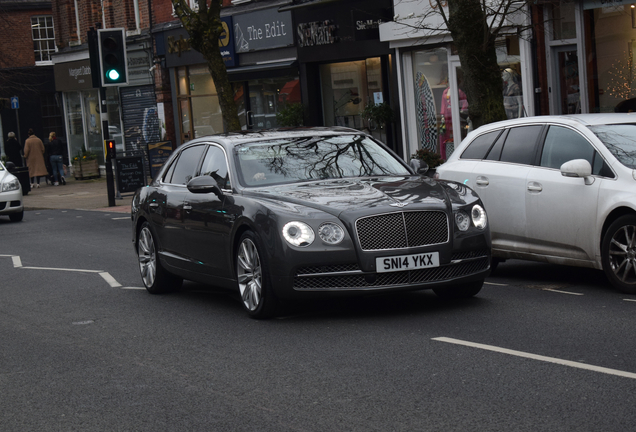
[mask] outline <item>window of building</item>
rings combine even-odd
[[[35,57],[36,64],[42,62],[51,62],[51,54],[56,52],[54,28],[52,16],[37,16],[31,18],[32,35]]]
[[[62,113],[61,101],[56,93],[43,93],[40,97],[40,106],[42,114],[42,126],[46,136],[51,132],[55,132],[58,137],[64,137],[64,123]]]
[[[223,132],[223,119],[218,97],[214,83],[207,67],[202,65],[201,66],[181,67],[177,69],[178,94],[180,111],[182,140],[184,142],[194,138]]]

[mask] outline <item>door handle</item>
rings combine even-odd
[[[529,182],[527,186],[527,190],[531,192],[541,192],[542,190],[542,186],[540,183],[536,182]]]
[[[489,181],[487,177],[482,176],[478,176],[476,179],[476,184],[479,186],[487,186],[489,185]]]

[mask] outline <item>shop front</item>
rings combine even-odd
[[[441,16],[431,9],[431,3],[427,1],[412,2],[395,2],[395,15],[399,19],[381,26],[381,40],[390,42],[398,63],[397,68],[402,98],[401,102],[403,149],[405,155],[413,155],[418,148],[441,154],[442,159],[446,159],[472,128],[468,112],[468,101],[462,88],[463,70],[449,33],[439,32],[433,37],[429,31],[421,29],[423,16],[428,17],[424,24],[429,28],[443,28]],[[496,43],[497,59],[501,70],[504,105],[508,119],[534,115],[534,109],[531,46],[528,35],[524,33],[520,24],[511,24],[509,28]]]
[[[278,6],[265,8],[258,4],[245,8],[233,8],[234,15],[222,16],[227,31],[219,41],[238,109],[239,118],[243,130],[269,129],[277,127],[276,114],[286,103],[301,102],[298,89],[298,73],[292,28],[291,13],[278,13]],[[165,57],[165,65],[169,68],[174,101],[175,123],[179,129],[176,134],[180,144],[196,137],[225,132],[217,91],[203,56],[189,45],[189,36],[186,30],[180,28],[164,31],[162,41],[158,46],[158,55]]]
[[[360,1],[308,3],[287,7],[293,13],[297,42],[298,59],[301,72],[300,80],[302,97],[309,109],[309,119],[312,125],[349,127],[369,132],[392,147],[396,147],[391,125],[370,121],[364,110],[371,105],[387,104],[391,106],[397,105],[397,94],[391,80],[393,64],[388,43],[381,42],[379,38],[379,25],[392,19],[392,2],[383,0],[376,2]]]

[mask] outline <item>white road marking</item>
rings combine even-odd
[[[95,270],[77,269],[59,268],[37,267],[28,266],[26,267],[22,267],[23,269],[42,270],[63,271],[75,272],[94,273],[102,273],[102,270]]]
[[[484,282],[484,284],[499,286],[508,286],[508,284],[495,283],[489,282]]]
[[[147,288],[143,287],[122,287],[122,289],[131,290],[144,290]]]
[[[581,296],[585,294],[581,293],[576,293],[559,290],[547,288],[544,288],[543,291],[549,291],[559,293],[574,295],[578,295]]]
[[[108,272],[101,272],[100,275],[110,286],[114,288],[123,286],[117,282]]]
[[[19,256],[12,256],[12,259],[14,267],[17,268],[22,267],[22,265],[21,260]]]
[[[636,299],[622,299],[625,301],[636,302]]]
[[[628,378],[636,379],[636,373],[629,372],[591,365],[583,363],[566,360],[538,355],[494,346],[476,343],[451,338],[439,337],[431,339],[433,340],[471,347],[511,355],[536,360],[587,370]]]
[[[120,217],[112,218],[112,220],[130,220],[130,219],[129,215],[128,217]]]

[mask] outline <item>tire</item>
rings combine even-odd
[[[10,221],[15,222],[19,222],[23,220],[24,212],[25,211],[22,211],[18,213],[13,213],[9,214]]]
[[[156,240],[148,222],[144,222],[137,236],[137,251],[141,276],[145,287],[150,294],[160,294],[179,290],[182,284],[183,280],[164,269],[157,255]]]
[[[236,251],[235,259],[237,283],[242,305],[250,317],[257,319],[266,319],[274,316],[278,305],[278,300],[273,293],[266,258],[262,251],[258,241],[253,232],[247,231],[240,237]]]
[[[434,288],[433,290],[437,296],[443,299],[449,300],[471,298],[478,294],[481,290],[483,285],[483,281],[478,281],[480,282],[476,282],[444,288]]]
[[[608,279],[613,286],[624,293],[632,294],[636,294],[636,215],[626,215],[619,218],[610,225],[603,239],[601,249],[603,269]]]

